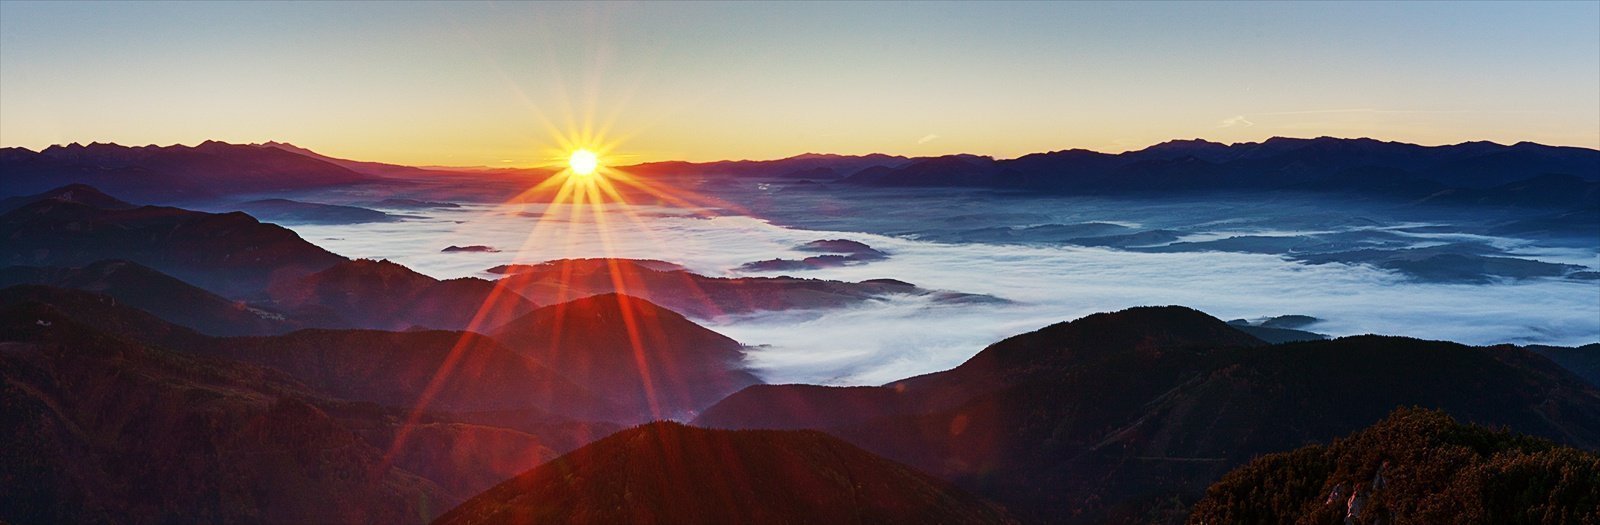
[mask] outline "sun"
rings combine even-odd
[[[593,152],[587,149],[578,149],[572,152],[568,160],[569,166],[572,172],[577,175],[586,176],[592,175],[597,169],[599,165],[599,160],[597,155]]]

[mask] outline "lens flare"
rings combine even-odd
[[[610,230],[634,228],[645,221],[634,207],[639,205],[673,207],[701,217],[715,217],[724,210],[747,215],[752,213],[735,204],[693,191],[695,180],[652,169],[649,165],[623,166],[619,160],[630,156],[616,152],[620,142],[588,131],[558,131],[547,123],[554,143],[548,149],[547,168],[535,170],[528,187],[496,207],[492,213],[524,214],[530,205],[539,210],[514,263],[526,263],[599,255],[605,262],[605,274],[618,298],[621,328],[633,355],[648,413],[635,415],[643,421],[665,417],[659,399],[671,393],[662,390],[682,386],[671,380],[684,372],[652,363],[649,336],[662,337],[662,328],[654,317],[644,314],[637,301],[625,297],[650,295],[644,280],[620,263]],[[572,275],[573,264],[562,264],[559,282],[544,283],[523,282],[513,274],[499,280],[437,370],[395,434],[376,471],[391,468],[433,402],[450,379],[467,379],[483,370],[472,369],[469,358],[482,338],[467,335],[495,328],[489,320],[527,286],[554,286],[558,291],[554,305],[556,322],[546,343],[552,352],[557,351],[567,298],[578,299],[578,294],[567,285],[580,277]],[[574,230],[588,223],[600,234],[602,253],[570,253]],[[670,257],[672,240],[653,237],[647,241],[665,257]],[[703,291],[690,291],[713,306]],[[569,228],[563,243],[560,229]]]

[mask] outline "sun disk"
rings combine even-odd
[[[574,174],[587,176],[594,173],[598,167],[599,160],[596,154],[586,149],[579,149],[571,153],[569,160],[569,167]]]

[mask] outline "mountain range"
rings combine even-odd
[[[1448,343],[1375,336],[1269,345],[1199,311],[1163,306],[1096,315],[998,341],[955,369],[874,387],[752,386],[707,409],[695,424],[716,428],[820,429],[872,451],[919,468],[1001,503],[1023,518],[1043,522],[1168,522],[1182,519],[1184,506],[1162,503],[1193,501],[1214,478],[1257,455],[1330,439],[1374,423],[1398,405],[1439,408],[1468,421],[1499,426],[1590,449],[1600,446],[1600,389],[1530,351],[1512,347],[1470,347]]]
[[[676,522],[1268,523],[1475,516],[1482,522],[1566,523],[1596,514],[1600,420],[1594,348],[1487,346],[1370,335],[1323,340],[1284,322],[1232,324],[1180,306],[1141,307],[1058,323],[996,342],[953,369],[874,386],[767,385],[744,365],[744,345],[692,321],[729,313],[847,306],[893,294],[929,294],[942,301],[999,301],[993,297],[927,290],[900,281],[706,277],[664,260],[572,259],[497,268],[500,279],[434,279],[393,262],[344,258],[244,212],[210,213],[120,200],[215,198],[245,192],[344,187],[420,175],[403,167],[321,158],[282,144],[239,146],[208,142],[197,147],[131,148],[101,144],[0,152],[7,193],[52,181],[0,202],[0,456],[0,521],[17,522],[415,523]],[[1073,150],[1000,161],[970,155],[922,159],[815,155],[718,167],[668,163],[648,166],[662,175],[825,178],[842,188],[945,185],[1040,192],[1116,192],[1167,185],[1173,191],[1244,188],[1296,191],[1351,191],[1437,203],[1590,210],[1596,181],[1593,150],[1479,143],[1434,148],[1363,140],[1276,139],[1248,146],[1179,141],[1116,156]],[[58,185],[79,178],[133,191],[113,197],[87,185]],[[811,251],[871,250],[835,241]]]
[[[335,265],[345,259],[303,240],[291,230],[259,221],[241,212],[214,214],[171,207],[151,206],[130,207],[121,201],[80,185],[63,187],[32,196],[0,215],[0,237],[8,240],[0,249],[0,265],[79,267],[110,259],[137,262],[227,297],[255,296],[276,280],[303,276]]]
[[[1519,347],[1473,347],[1398,338],[1365,337],[1270,346],[1202,313],[1170,306],[1090,316],[998,342],[956,369],[876,387],[752,386],[729,397],[700,416],[699,426],[792,429],[756,434],[652,424],[582,447],[612,429],[554,414],[610,388],[626,391],[627,373],[607,384],[563,379],[572,364],[545,365],[482,336],[467,333],[308,330],[272,337],[216,338],[195,333],[97,294],[34,285],[0,289],[2,371],[28,404],[10,404],[0,415],[34,428],[124,436],[146,432],[102,422],[105,395],[140,406],[142,421],[180,421],[188,410],[211,409],[226,417],[264,417],[285,429],[271,431],[285,463],[272,468],[299,483],[363,500],[343,521],[383,521],[402,513],[432,514],[487,489],[441,519],[515,523],[535,518],[574,522],[620,510],[602,503],[622,490],[651,502],[620,508],[652,511],[641,520],[772,511],[807,522],[842,512],[888,520],[923,520],[930,512],[963,517],[950,522],[1176,522],[1212,480],[1256,456],[1355,432],[1396,406],[1420,405],[1591,450],[1600,442],[1600,391],[1545,359]],[[2,507],[4,518],[52,516],[73,520],[105,515],[141,523],[179,512],[231,521],[291,522],[311,514],[354,503],[281,490],[259,493],[251,506],[221,508],[183,499],[152,506],[131,493],[101,492],[95,504],[66,510],[46,502],[86,498],[71,491],[91,472],[110,484],[138,472],[98,463],[122,456],[142,463],[211,446],[270,447],[266,442],[244,440],[216,430],[181,439],[164,434],[150,440],[21,436],[16,475],[47,481]],[[340,487],[331,461],[389,462],[402,498]],[[615,296],[596,296],[570,307],[566,333],[606,331],[625,338]],[[264,464],[248,463],[164,473],[164,491],[206,490],[234,471],[260,477]],[[199,396],[196,385],[245,390],[256,405],[177,402],[177,391]],[[841,499],[826,488],[840,468],[874,489],[870,498]],[[607,339],[578,338],[589,346],[573,357],[608,356],[624,368],[629,349],[596,347]],[[742,479],[726,487],[738,505],[686,498],[678,492],[696,486],[696,494]],[[314,453],[330,435],[352,444],[356,460]],[[425,418],[408,426],[405,415],[430,388],[433,398]],[[112,366],[139,371],[148,383],[127,384],[104,374]],[[661,476],[616,476],[615,461]],[[438,502],[431,512],[408,506],[403,498]],[[528,315],[547,323],[558,311],[549,307]],[[426,384],[439,369],[450,373],[436,389]],[[287,496],[316,502],[279,509]],[[674,365],[706,370],[706,361],[692,359]],[[679,348],[650,339],[649,352]],[[48,407],[54,424],[26,406]],[[465,358],[449,369],[442,364],[458,353]],[[538,340],[538,323],[520,323]]]
[[[842,178],[844,183],[877,186],[958,186],[1059,193],[1165,193],[1234,190],[1287,190],[1385,195],[1427,199],[1440,202],[1562,207],[1593,206],[1600,197],[1600,151],[1582,148],[1547,146],[1525,142],[1507,146],[1482,141],[1431,147],[1369,139],[1318,138],[1312,139],[1273,138],[1259,143],[1222,144],[1200,140],[1172,141],[1117,155],[1072,149],[1003,160],[971,155],[944,156],[864,169]]]
[[[37,152],[17,147],[0,149],[0,171],[5,181],[5,196],[30,194],[72,183],[88,184],[116,194],[142,201],[166,203],[214,198],[218,196],[294,190],[375,182],[376,178],[318,159],[280,149],[207,141],[195,146],[144,146],[130,147],[107,143],[73,144],[52,146]]]
[[[1076,149],[1031,154],[1011,159],[965,154],[926,157],[806,155],[771,161],[728,161],[701,163],[655,163],[636,166],[645,173],[715,176],[763,176],[871,187],[961,187],[1050,194],[1127,194],[1164,195],[1226,191],[1286,191],[1353,195],[1408,200],[1420,203],[1546,209],[1593,208],[1600,205],[1600,151],[1585,148],[1548,146],[1527,142],[1505,145],[1484,141],[1432,146],[1358,138],[1274,138],[1259,142],[1224,144],[1197,139],[1168,141],[1142,149],[1115,154]]]
[[[1523,142],[1507,145],[1483,141],[1433,147],[1363,138],[1273,138],[1260,142],[1224,144],[1197,139],[1169,141],[1138,150],[1114,154],[1075,149],[1030,154],[1008,160],[965,154],[931,157],[807,154],[782,159],[699,162],[666,161],[619,167],[645,177],[761,177],[871,187],[962,187],[1051,194],[1169,194],[1226,191],[1286,191],[1356,195],[1434,204],[1549,209],[1589,209],[1600,205],[1600,150]],[[242,145],[208,141],[195,146],[124,146],[100,143],[53,146],[37,152],[18,147],[0,149],[0,174],[7,183],[0,197],[31,194],[70,183],[84,183],[146,202],[177,202],[366,184],[391,184],[432,178],[549,177],[549,169],[511,170],[463,168],[422,168],[334,158],[283,142]]]

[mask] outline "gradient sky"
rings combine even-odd
[[[0,3],[0,145],[39,148],[59,142],[115,141],[123,144],[288,141],[339,157],[413,164],[543,165],[555,130],[603,129],[629,160],[775,158],[806,152],[932,154],[967,152],[1007,157],[1072,147],[1121,152],[1178,137],[1250,142],[1272,136],[1364,136],[1429,144],[1482,140],[1600,147],[1600,2],[1538,3],[912,3],[390,4],[366,3]]]

